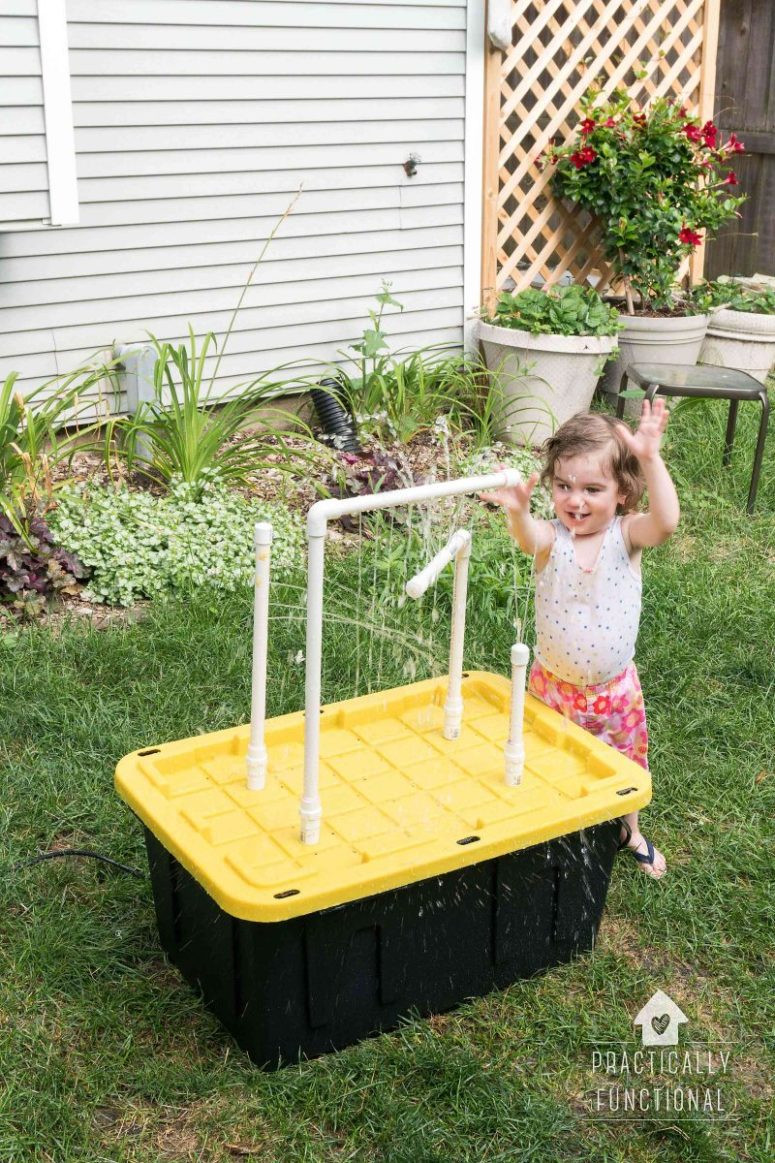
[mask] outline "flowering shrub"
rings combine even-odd
[[[198,485],[175,480],[169,493],[162,496],[110,487],[66,487],[59,495],[59,506],[50,514],[50,523],[60,544],[76,554],[92,572],[86,598],[115,605],[129,605],[141,597],[151,598],[205,584],[230,592],[251,583],[254,575],[253,531],[256,521],[269,520],[273,525],[272,574],[292,572],[303,564],[303,528],[301,520],[281,507],[249,501],[223,484],[214,470],[205,470],[204,482]]]
[[[729,160],[744,150],[743,144],[733,134],[723,143],[714,122],[700,123],[669,98],[657,98],[644,110],[637,109],[625,92],[615,91],[606,103],[599,103],[599,91],[591,91],[582,102],[583,117],[572,141],[549,149],[544,158],[553,167],[552,188],[558,197],[572,201],[594,214],[601,228],[604,253],[625,290],[628,312],[634,313],[632,290],[639,294],[642,304],[652,309],[670,307],[673,288],[681,262],[706,237],[713,235],[724,222],[735,215],[745,197],[731,192],[739,182]]]

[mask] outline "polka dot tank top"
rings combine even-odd
[[[621,517],[616,517],[606,532],[594,567],[590,570],[581,569],[576,559],[574,543],[570,533],[558,519],[554,519],[555,538],[548,562],[536,578],[536,657],[543,666],[563,680],[579,686],[605,682],[621,673],[633,659],[640,618],[642,585],[640,576],[632,566],[622,532]]]

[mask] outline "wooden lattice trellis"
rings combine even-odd
[[[594,274],[607,286],[610,272],[602,258],[594,226],[584,214],[568,212],[551,197],[548,187],[550,172],[537,167],[541,155],[553,138],[559,143],[571,135],[578,118],[579,99],[594,82],[605,94],[622,87],[642,103],[656,96],[673,95],[704,120],[712,116],[720,0],[512,0],[512,50],[506,54],[493,48],[488,49],[485,131],[485,181],[482,282],[483,300],[488,306],[505,285],[522,289],[538,279],[552,285],[567,271],[579,282]],[[695,277],[701,272],[702,254],[695,253],[691,270]]]

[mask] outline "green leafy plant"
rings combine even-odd
[[[574,336],[614,336],[621,328],[617,311],[605,302],[594,289],[571,285],[542,289],[527,289],[517,293],[501,292],[496,303],[494,316],[486,321],[492,324],[535,334],[552,334]]]
[[[76,449],[86,447],[85,438],[96,431],[98,424],[80,424],[84,412],[93,406],[93,401],[83,399],[83,394],[112,373],[112,364],[79,367],[69,374],[52,378],[23,396],[16,387],[18,373],[11,372],[0,387],[0,511],[24,537],[31,521],[48,502],[56,486],[52,474],[55,468],[71,458]]]
[[[131,491],[124,486],[70,486],[60,492],[57,507],[50,513],[50,524],[59,544],[78,556],[91,573],[86,597],[115,605],[129,605],[141,598],[152,598],[202,585],[229,591],[251,584],[254,574],[253,531],[256,521],[268,520],[273,524],[272,575],[293,572],[303,564],[303,528],[300,519],[279,506],[249,501],[229,487],[219,472],[204,468],[195,484],[174,478],[168,493],[158,496],[146,491]]]
[[[390,284],[383,280],[381,291],[376,296],[378,306],[376,310],[371,309],[368,313],[372,325],[364,329],[360,340],[351,345],[360,374],[356,376],[349,376],[347,380],[348,392],[359,395],[362,403],[368,403],[375,390],[379,393],[379,380],[388,375],[392,366],[386,334],[382,329],[382,319],[385,309],[389,305],[403,312],[403,305],[390,294]]]
[[[346,360],[355,364],[355,374],[348,374],[346,369],[337,369],[337,375],[342,385],[342,394],[354,416],[362,436],[376,435],[383,442],[391,440],[407,443],[420,432],[430,430],[441,416],[446,416],[452,428],[463,428],[475,413],[476,403],[480,395],[480,381],[485,370],[478,360],[441,347],[431,346],[411,352],[390,352],[387,336],[383,328],[383,315],[387,307],[404,308],[390,293],[389,283],[383,282],[382,289],[376,297],[378,306],[369,312],[370,325],[365,328],[359,341],[351,346],[355,356],[341,352]]]
[[[701,309],[706,310],[722,307],[734,311],[770,315],[775,314],[775,287],[752,286],[749,280],[738,282],[733,278],[722,276],[714,281],[701,283],[693,289],[693,296]]]
[[[289,444],[286,431],[271,422],[278,413],[270,408],[262,408],[259,428],[245,430],[260,405],[288,388],[266,373],[244,386],[237,396],[224,403],[211,397],[218,365],[207,382],[205,367],[210,350],[216,347],[215,335],[209,331],[200,345],[190,326],[188,345],[175,346],[150,336],[157,354],[154,375],[154,400],[142,403],[133,417],[115,423],[107,433],[107,447],[118,434],[122,456],[130,470],[136,468],[168,487],[178,478],[189,483],[199,482],[207,472],[217,468],[223,480],[243,484],[273,456],[273,467],[290,472],[306,467],[312,454]],[[298,419],[294,431],[312,437],[307,427]],[[283,452],[283,458],[274,461],[278,450]]]
[[[731,158],[745,149],[733,134],[723,143],[717,126],[711,121],[702,124],[671,99],[658,97],[642,109],[623,91],[617,90],[605,101],[598,89],[592,89],[581,102],[582,118],[571,140],[561,146],[551,146],[544,161],[553,168],[551,183],[554,194],[589,211],[600,227],[604,254],[616,278],[624,287],[628,313],[634,313],[633,291],[650,310],[670,308],[680,263],[706,238],[712,237],[723,223],[736,215],[744,196],[731,193],[739,180],[729,164]]]
[[[78,593],[78,581],[88,573],[76,556],[68,553],[56,545],[50,528],[41,518],[33,517],[26,522],[23,536],[7,516],[0,514],[0,603],[25,620],[34,618],[52,604],[55,597],[64,593],[73,595]]]

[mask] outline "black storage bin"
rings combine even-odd
[[[346,1046],[368,1035],[394,1028],[403,1016],[441,1012],[464,1000],[563,963],[594,946],[621,828],[615,820],[531,847],[316,913],[268,923],[240,920],[223,911],[147,827],[145,832],[160,938],[170,959],[257,1065],[269,1069]]]

